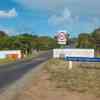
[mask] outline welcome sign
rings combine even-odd
[[[53,52],[53,58],[59,58],[63,55],[65,57],[89,57],[93,58],[95,56],[94,53],[94,49],[76,49],[68,48],[70,49],[66,48],[68,49],[54,49]]]

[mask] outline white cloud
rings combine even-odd
[[[59,29],[64,30],[66,30],[70,32],[73,32],[75,29],[77,33],[84,32],[90,32],[91,30],[92,28],[92,30],[96,28],[100,25],[100,21],[99,18],[95,17],[97,18],[93,17],[89,17],[89,20],[81,20],[80,16],[77,16],[73,15],[73,13],[67,8],[66,8],[58,14],[51,15],[48,20],[49,25],[57,30],[61,30]]]
[[[48,23],[51,25],[62,27],[65,27],[66,25],[74,23],[77,19],[78,21],[77,17],[72,15],[71,11],[67,8],[64,9],[64,10],[59,13],[61,14],[49,16],[51,17],[48,19]]]
[[[13,28],[5,26],[0,26],[0,31],[4,31],[5,32],[9,35],[12,35],[16,33],[16,32]]]
[[[83,31],[87,31],[91,30],[96,27],[100,26],[100,10],[99,12],[100,6],[99,7],[100,3],[100,0],[11,0],[22,6],[24,7],[22,8],[29,9],[35,11],[43,12],[44,16],[50,17],[48,19],[49,26],[50,25],[54,30],[57,29],[66,29],[73,32],[75,30],[77,33]],[[41,17],[41,13],[37,13],[40,14]]]
[[[62,13],[62,15],[65,19],[69,19],[71,17],[71,13],[69,9],[67,8],[63,10],[65,11]]]
[[[89,0],[11,0],[19,4],[25,6],[23,7],[28,8],[33,10],[35,9],[41,11],[57,12],[60,10],[61,10],[67,7],[68,8],[70,8],[72,12],[75,12],[73,13],[79,16],[80,15],[85,15],[83,14],[88,15],[99,15],[100,17],[100,11],[99,13],[100,5],[99,7],[100,1],[100,0],[91,0],[93,1]]]
[[[8,11],[0,10],[0,18],[10,18],[18,16],[17,15],[17,13],[15,9],[16,8],[12,8],[12,9]]]
[[[42,11],[54,11],[60,9],[61,9],[61,8],[64,4],[66,1],[67,0],[13,0],[13,1],[18,3],[22,5],[26,8],[33,9],[31,10],[36,9]]]

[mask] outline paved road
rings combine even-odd
[[[17,80],[18,80],[26,73],[33,68],[42,63],[46,61],[50,58],[52,57],[52,51],[49,51],[49,52],[42,54],[34,59],[32,59],[24,61],[17,62],[13,63],[0,66],[0,89],[1,89],[6,86],[16,81]]]

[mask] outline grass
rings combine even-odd
[[[38,56],[41,54],[48,52],[46,51],[37,51],[39,52],[35,51],[33,53],[26,56],[26,60],[28,57],[28,59],[37,57]]]
[[[67,89],[71,91],[75,91],[85,93],[89,93],[94,94],[98,96],[100,96],[100,63],[85,63],[81,64],[76,62],[73,64],[73,68],[72,70],[68,70],[68,62],[62,61],[64,60],[53,59],[51,60],[46,64],[45,63],[45,67],[44,67],[47,72],[48,72],[50,77],[49,76],[49,80],[55,83],[56,88],[63,88]]]
[[[95,54],[97,55],[95,56],[100,58],[100,54]]]
[[[28,55],[24,58],[21,60],[26,60],[34,58],[40,55],[41,54],[45,53],[47,51],[42,51],[38,52],[33,52],[33,54]],[[18,61],[13,59],[7,58],[3,59],[0,59],[0,64],[4,64],[12,62],[16,61]]]
[[[4,64],[7,63],[15,61],[12,59],[6,59],[8,58],[4,59],[0,59],[0,64]]]

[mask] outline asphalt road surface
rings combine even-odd
[[[0,65],[0,89],[4,88],[4,87],[9,85],[17,80],[18,80],[25,74],[30,70],[34,68],[40,64],[46,61],[52,57],[52,51],[50,51],[45,53],[43,54],[42,54],[37,57],[36,58],[23,61],[21,61],[9,64],[11,63],[8,64],[2,65]]]

